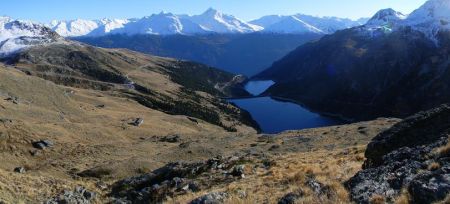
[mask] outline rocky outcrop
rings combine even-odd
[[[383,132],[374,138],[367,148],[365,155],[367,159],[364,166],[373,167],[380,165],[383,161],[383,156],[384,156],[393,151],[403,147],[408,147],[412,148],[416,146],[429,144],[435,142],[450,130],[450,105],[443,105],[435,109],[428,111],[419,113],[406,119],[402,122],[395,125],[388,130]]]
[[[450,105],[443,105],[439,107],[429,111],[419,113],[404,120],[376,136],[369,145],[365,153],[367,159],[363,166],[363,170],[359,172],[345,184],[349,188],[352,199],[358,203],[369,203],[370,199],[376,196],[383,196],[387,202],[393,202],[404,188],[408,191],[412,203],[430,203],[444,199],[450,192],[450,158],[445,146],[449,140],[450,126]]]
[[[226,193],[220,192],[212,192],[214,193],[210,193],[195,199],[190,202],[189,204],[217,204],[224,203],[224,201],[230,196]]]
[[[179,162],[167,164],[167,165],[150,173],[145,174],[116,182],[113,186],[111,196],[120,201],[126,203],[161,203],[168,197],[172,197],[190,192],[196,192],[202,189],[207,189],[212,185],[216,185],[223,182],[227,182],[242,178],[244,174],[245,165],[240,164],[244,162],[242,158],[234,157],[225,158],[221,157],[217,157],[204,162],[192,163],[183,163]],[[208,201],[224,199],[223,195],[217,196],[214,194],[196,199],[191,203],[212,203]],[[236,169],[242,170],[237,175]]]
[[[66,190],[60,194],[44,202],[46,204],[90,204],[95,199],[96,195],[96,193],[88,190],[83,187],[79,186],[72,191],[70,190]]]

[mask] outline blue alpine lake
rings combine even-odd
[[[296,130],[328,126],[342,124],[343,122],[339,120],[321,115],[310,111],[307,109],[297,104],[290,102],[276,100],[270,97],[256,97],[252,98],[236,99],[229,100],[229,101],[246,110],[250,113],[253,119],[258,123],[261,128],[263,133],[278,133],[287,130]],[[273,81],[250,81],[245,86],[247,91],[256,96],[262,93],[274,83]]]

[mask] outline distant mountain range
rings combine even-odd
[[[286,33],[313,32],[315,33],[330,34],[340,30],[357,26],[364,25],[369,18],[362,18],[355,21],[350,19],[333,17],[317,17],[308,15],[300,14],[287,16],[277,15],[273,15],[265,16],[259,19],[251,21],[249,23],[260,26],[264,28],[263,32]]]
[[[178,15],[163,12],[142,18],[128,19],[77,20],[63,21],[55,20],[47,24],[21,20],[17,20],[7,17],[0,17],[0,57],[4,57],[19,50],[35,45],[58,41],[59,38],[70,38],[97,46],[109,48],[124,48],[155,55],[195,61],[220,68],[226,71],[251,76],[263,70],[295,48],[303,43],[318,39],[324,35],[332,33],[338,30],[360,25],[366,20],[353,21],[349,19],[330,17],[317,17],[299,14],[290,16],[266,16],[251,22],[245,22],[231,15],[224,14],[214,9],[209,9],[200,15]]]
[[[367,19],[361,19],[354,21],[349,19],[333,17],[318,17],[300,14],[289,16],[266,16],[250,22],[246,22],[235,17],[211,8],[199,15],[178,15],[163,12],[142,18],[131,19],[127,19],[77,20],[61,21],[55,20],[46,25],[61,35],[66,37],[95,36],[101,36],[109,34],[125,34],[129,35],[140,34],[167,35],[182,34],[187,35],[210,34],[214,33],[225,34],[248,33],[259,32],[299,34],[300,33],[311,33],[328,34],[339,30],[364,24]]]
[[[270,79],[277,82],[265,94],[294,100],[321,111],[352,118],[364,119],[382,116],[392,116],[403,117],[418,111],[428,109],[450,101],[450,0],[430,0],[409,15],[405,15],[392,9],[381,10],[372,17],[365,25],[339,31],[331,35],[325,36],[318,41],[302,45],[282,59],[276,62],[268,69],[257,75],[254,79]]]

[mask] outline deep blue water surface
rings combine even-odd
[[[257,97],[259,98],[234,99],[229,101],[234,103],[243,109],[247,110],[251,114],[253,118],[260,126],[264,133],[278,133],[287,130],[294,130],[321,127],[342,124],[342,121],[324,116],[314,113],[303,107],[297,104],[289,102],[278,101],[268,97]],[[271,81],[261,81],[259,82],[250,82],[246,86],[247,91],[257,96],[274,83]]]

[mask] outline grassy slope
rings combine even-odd
[[[246,95],[245,91],[230,93],[213,88],[217,85],[226,84],[234,79],[234,75],[204,65],[171,59],[150,56],[125,50],[111,50],[92,47],[72,42],[66,42],[43,46],[35,47],[22,53],[10,61],[19,69],[27,73],[47,79],[59,84],[80,88],[94,89],[108,91],[112,94],[133,99],[145,106],[175,115],[186,115],[204,120],[210,123],[221,126],[226,129],[235,131],[242,123],[252,126],[257,127],[247,113],[229,105],[217,98],[231,94]],[[135,89],[130,89],[126,84],[133,81]]]
[[[229,133],[222,128],[200,120],[198,124],[190,120],[185,116],[170,115],[159,111],[147,108],[132,100],[101,91],[75,88],[57,85],[53,83],[33,76],[29,76],[12,68],[0,66],[0,119],[9,119],[0,121],[0,170],[0,180],[5,181],[5,185],[0,185],[0,198],[14,203],[19,200],[27,202],[34,200],[40,200],[62,190],[63,186],[72,186],[79,182],[87,186],[94,186],[95,181],[78,180],[72,177],[74,173],[97,167],[109,169],[106,180],[113,180],[136,174],[142,169],[153,169],[171,161],[184,160],[189,161],[208,158],[211,154],[224,154],[240,147],[239,141],[248,140],[249,136],[240,136],[236,133]],[[55,142],[55,148],[43,151],[39,156],[31,156],[30,151],[35,150],[30,143],[41,139],[49,139]],[[177,144],[171,144],[159,142],[159,138],[177,133],[183,142],[192,143],[187,149],[180,149]],[[144,124],[138,128],[127,124],[137,117],[144,117]],[[25,166],[28,170],[27,174],[19,175],[11,173],[14,168],[20,166]],[[256,132],[249,127],[241,126],[239,134]],[[18,105],[6,99],[10,97],[18,97]],[[231,148],[230,150],[223,148],[217,149],[218,146]],[[96,107],[105,104],[104,108]],[[52,182],[58,183],[53,186]]]

